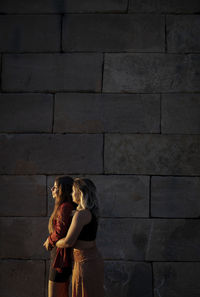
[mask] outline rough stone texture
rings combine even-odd
[[[53,96],[48,94],[0,94],[0,131],[3,132],[52,132],[53,110]]]
[[[44,297],[44,287],[45,265],[45,261],[17,260],[0,260],[0,278],[1,280],[0,285],[1,297],[8,297],[12,296],[19,297]]]
[[[63,47],[64,51],[109,51],[113,52],[122,51],[132,52],[133,51],[142,51],[164,52],[165,50],[164,17],[159,15],[147,15],[107,14],[79,14],[75,15],[71,14],[64,17],[63,30]]]
[[[200,94],[163,94],[161,104],[162,110],[161,112],[162,116],[161,125],[161,129],[162,133],[175,134],[200,134]]]
[[[56,94],[55,105],[54,128],[54,132],[60,133],[64,132],[83,133],[121,132],[122,133],[160,133],[160,99],[159,95],[140,94],[130,94],[132,95],[124,94],[89,94],[67,93],[65,94]]]
[[[131,135],[107,134],[105,137],[105,150],[104,154],[105,158],[105,172],[111,174],[111,173],[124,174],[134,174],[167,175],[200,175],[200,137],[197,135],[189,136],[191,135]]]
[[[149,234],[151,226],[151,221],[147,219],[120,219],[115,218],[111,219],[101,219],[97,236],[97,244],[104,258],[104,259],[121,260],[125,260],[144,261],[147,247],[148,239]]]
[[[15,15],[0,15],[0,52],[31,52],[46,51],[51,52],[60,50],[60,35],[61,17],[59,16],[37,15],[39,16],[29,15],[28,16],[22,15],[19,16]]]
[[[149,177],[143,176],[120,176],[115,175],[113,176],[93,176],[89,177],[95,184],[97,188],[97,197],[99,202],[100,212],[101,217],[149,217]]]
[[[178,15],[174,16],[170,15],[171,16],[167,16],[167,48],[168,52],[200,52],[200,19],[199,15]]]
[[[148,92],[152,93],[159,92],[196,92],[200,91],[200,75],[198,70],[200,66],[200,55],[162,54],[155,54],[139,53],[129,54],[113,53],[111,54],[105,54],[105,65],[104,70],[103,91],[106,92]]]
[[[35,218],[28,218],[24,217],[24,218],[9,217],[7,218],[0,218],[0,222],[1,226],[0,235],[1,244],[0,249],[0,258],[27,259],[45,259],[48,257],[48,253],[43,246],[43,244],[46,239],[48,235],[48,219],[39,217]]]
[[[60,91],[69,90],[95,91],[97,92],[101,90],[101,79],[102,73],[101,69],[102,65],[102,55],[93,53],[88,54],[86,53],[71,53],[67,54],[15,54],[17,55],[8,54],[4,56],[2,66],[2,86],[3,90],[12,91]]]
[[[154,296],[157,297],[163,296],[168,297],[176,296],[189,297],[187,296],[198,297],[200,294],[200,286],[199,282],[200,268],[200,263],[153,263],[154,278],[155,286],[154,292]]]
[[[152,274],[151,267],[149,263],[137,263],[120,261],[105,261],[105,297],[115,296],[120,297],[131,297],[129,296],[139,297],[143,296],[148,297],[152,297]]]
[[[195,219],[155,219],[151,221],[151,227],[148,238],[148,242],[146,250],[146,255],[145,260],[150,261],[199,261],[200,257],[200,221]]]
[[[200,177],[152,177],[151,184],[151,216],[156,217],[180,217],[184,218],[193,217],[200,217],[200,201],[199,197],[200,189]]]
[[[1,0],[0,7],[0,12],[3,13],[43,13],[58,13],[73,12],[71,11],[78,12],[93,12],[97,11],[102,12],[107,12],[111,11],[116,12],[122,11],[120,12],[126,11],[127,7],[127,0],[101,0],[103,1],[95,0],[84,0],[86,1],[78,0],[42,0],[44,1],[37,0],[33,1],[35,2],[24,0],[18,0],[17,2],[14,0]]]
[[[98,234],[97,242],[102,254],[105,259],[113,259],[141,261],[199,261],[200,257],[200,221],[195,219],[118,219],[101,219]]]
[[[102,135],[47,135],[43,134],[39,135],[34,134],[30,135],[22,135],[0,135],[1,145],[0,144],[1,165],[1,169],[0,173],[19,174],[36,174],[34,173],[41,174],[45,173],[52,174],[77,173],[77,172],[84,173],[84,172],[91,173],[102,173],[102,145],[103,147],[102,139]]]
[[[46,209],[46,176],[4,176],[0,175],[0,193],[1,191],[0,200],[1,207],[0,210],[0,215],[3,216],[45,216],[47,212]]]
[[[184,0],[175,0],[171,1],[167,0],[142,0],[144,1],[138,0],[130,0],[129,3],[129,12],[150,12],[148,13],[154,12],[161,13],[159,12],[166,13],[190,13],[194,12],[198,13],[200,12],[200,8],[199,1],[197,0],[190,0],[192,1]]]

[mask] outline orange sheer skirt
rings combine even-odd
[[[74,266],[72,276],[72,297],[104,297],[104,289],[103,285],[104,281],[104,267],[103,260],[97,248],[95,247],[85,249],[73,249]]]

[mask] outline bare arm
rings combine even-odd
[[[57,241],[56,245],[58,248],[71,247],[74,245],[84,225],[88,224],[91,219],[91,215],[90,211],[86,210],[82,210],[80,211],[76,211],[73,217],[70,227],[66,236],[66,237],[61,239]]]

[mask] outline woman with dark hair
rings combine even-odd
[[[58,240],[56,246],[60,248],[64,248],[73,247],[73,254],[74,264],[72,276],[72,297],[103,297],[104,293],[103,288],[103,280],[104,276],[103,261],[101,256],[96,246],[96,238],[98,223],[98,206],[96,196],[96,188],[94,184],[91,180],[84,178],[75,178],[73,185],[72,200],[78,205],[73,216],[72,222],[65,238]]]
[[[54,209],[50,217],[48,226],[49,232],[49,236],[43,245],[46,249],[51,251],[50,260],[49,282],[48,285],[48,297],[67,297],[69,296],[68,292],[69,280],[72,270],[71,255],[71,249],[67,248],[61,249],[56,247],[56,242],[64,236],[66,235],[71,222],[74,205],[72,201],[72,192],[73,178],[66,176],[62,177],[55,178],[54,186],[51,188],[52,196],[55,200]]]

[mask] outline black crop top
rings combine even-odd
[[[98,224],[97,219],[92,213],[92,218],[90,222],[83,227],[77,239],[79,240],[90,241],[95,240],[96,238]]]

